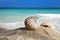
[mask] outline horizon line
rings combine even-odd
[[[60,9],[60,7],[0,7],[0,9]]]

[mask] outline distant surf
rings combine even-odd
[[[50,14],[51,13],[47,14],[35,14],[38,16],[46,17],[52,19],[56,18],[60,18],[60,14],[52,14],[54,13]]]

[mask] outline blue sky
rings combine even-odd
[[[0,0],[0,7],[60,7],[60,0]]]

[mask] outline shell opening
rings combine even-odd
[[[50,27],[47,25],[40,25],[44,27]]]

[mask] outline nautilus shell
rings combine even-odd
[[[55,29],[55,25],[49,22],[45,22],[40,25],[41,26],[42,26],[46,28]]]
[[[38,28],[37,21],[38,17],[34,16],[33,16],[26,18],[24,24],[25,22],[25,25],[26,29],[30,30],[34,30]]]
[[[59,33],[60,33],[60,32],[57,31],[54,24],[49,22],[45,22],[41,24],[40,27],[40,31],[41,29],[48,32],[49,34],[49,32],[54,33],[52,32]]]

